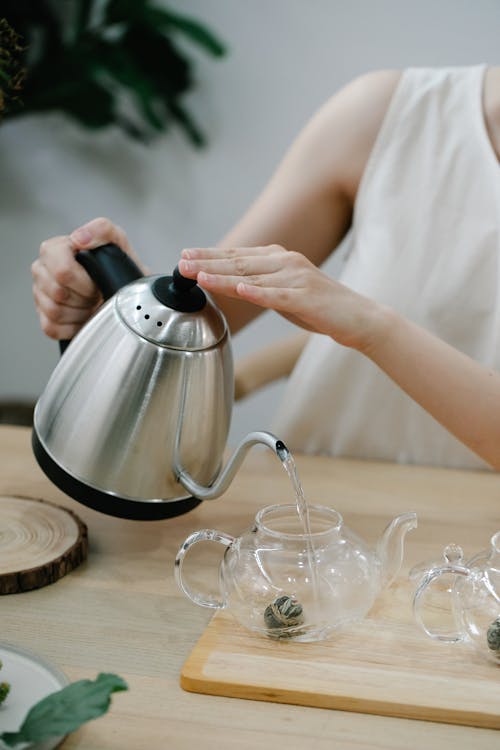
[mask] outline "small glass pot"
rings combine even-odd
[[[421,565],[414,569],[410,575],[421,577],[413,600],[414,613],[417,623],[430,638],[449,643],[470,642],[491,661],[500,664],[500,530],[491,539],[489,548],[465,562],[462,549],[453,543],[444,549],[443,561],[426,569]],[[424,619],[425,597],[433,583],[438,582],[442,575],[453,582],[447,590],[451,598],[451,609],[456,629],[449,632],[440,632],[428,627]]]

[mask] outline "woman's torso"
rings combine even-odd
[[[356,201],[348,254],[339,279],[349,287],[388,305],[482,363],[500,369],[500,308],[498,220],[499,200],[499,166],[483,114],[482,100],[485,66],[465,68],[409,69],[401,76],[362,177]],[[273,429],[296,451],[395,460],[401,462],[483,468],[485,464],[444,429],[372,363],[357,352],[341,347],[327,337],[314,335],[289,380]]]

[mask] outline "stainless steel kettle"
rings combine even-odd
[[[34,453],[42,469],[59,488],[83,504],[113,516],[146,520],[167,518],[189,511],[203,500],[220,496],[231,482],[250,445],[265,443],[283,462],[289,453],[283,443],[269,432],[252,432],[241,441],[222,473],[221,466],[230,423],[234,389],[232,353],[228,328],[224,317],[212,300],[193,280],[183,278],[176,269],[172,276],[145,276],[119,247],[109,244],[95,250],[79,253],[76,257],[98,285],[107,301],[69,344],[35,407],[32,440]]]

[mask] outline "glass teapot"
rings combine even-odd
[[[420,626],[429,637],[449,643],[470,642],[484,655],[500,665],[500,530],[491,539],[489,548],[465,562],[462,549],[458,545],[450,544],[444,550],[442,562],[426,568],[422,565],[416,567],[410,573],[411,578],[420,577],[413,602],[415,618]],[[451,610],[456,630],[449,632],[443,632],[429,627],[424,619],[426,595],[431,592],[431,585],[440,581],[452,581],[447,591],[451,598]]]
[[[256,516],[254,525],[237,538],[216,530],[206,529],[191,534],[182,545],[176,557],[175,570],[178,585],[194,603],[213,608],[227,608],[240,624],[251,631],[274,638],[293,638],[299,641],[315,641],[324,639],[346,624],[361,620],[368,612],[381,589],[391,583],[398,574],[402,562],[405,534],[417,526],[416,513],[406,513],[395,518],[385,530],[375,550],[371,550],[365,543],[344,525],[340,513],[328,507],[313,505],[307,507],[310,533],[305,533],[296,505],[272,505],[261,510]],[[210,596],[196,591],[187,583],[183,570],[185,555],[192,546],[201,541],[215,541],[226,547],[219,569],[219,596]]]

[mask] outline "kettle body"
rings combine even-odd
[[[170,509],[174,515],[198,503],[178,481],[179,468],[201,485],[211,485],[219,471],[230,424],[233,399],[233,363],[228,329],[224,317],[207,296],[201,310],[174,310],[158,298],[158,290],[168,277],[142,277],[125,286],[106,302],[73,340],[59,362],[35,408],[33,442],[36,457],[46,472],[67,493],[91,506],[112,514],[149,518],[170,515],[164,501],[177,503]],[[156,502],[164,507],[154,510]]]
[[[248,433],[221,472],[222,462],[230,425],[234,391],[233,361],[229,330],[223,314],[208,295],[193,280],[183,278],[176,268],[172,276],[144,276],[130,258],[113,244],[75,256],[98,285],[107,301],[68,345],[61,341],[63,354],[35,408],[32,441],[34,454],[45,474],[67,494],[86,505],[110,515],[141,520],[154,520],[178,515],[194,508],[201,500],[219,497],[229,485],[250,446],[262,442],[284,462],[289,452],[284,444],[269,432]]]

